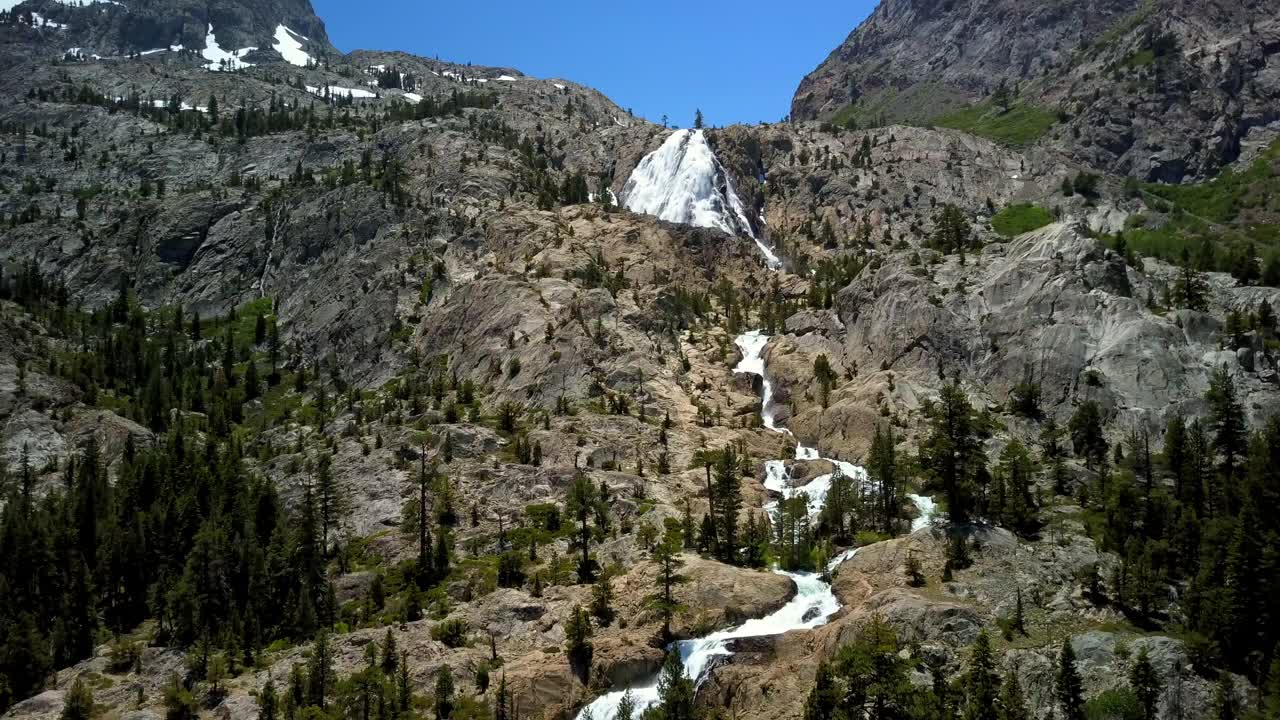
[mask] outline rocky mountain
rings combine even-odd
[[[1078,674],[1081,711],[1096,717],[1205,717],[1270,700],[1275,531],[1262,519],[1280,508],[1279,426],[1280,145],[1274,144],[1275,21],[1260,4],[887,0],[799,90],[792,123],[672,130],[632,117],[601,93],[566,80],[382,51],[336,52],[307,2],[81,3],[28,0],[0,13],[0,559],[0,703],[5,719],[90,715],[152,718],[393,717],[614,717],[628,687],[647,705],[660,702],[658,672],[679,655],[700,716],[800,717],[832,687],[856,688],[862,654],[878,659],[881,699],[914,719],[980,702],[976,659],[987,642],[994,675],[1018,680],[1031,718],[1062,717],[1062,663]]]
[[[1100,170],[1167,182],[1206,177],[1275,138],[1276,102],[1280,89],[1280,28],[1267,2],[1184,2],[1180,0],[1092,0],[1068,3],[1009,0],[893,0],[883,2],[821,65],[801,81],[792,103],[792,118],[868,126],[896,122],[974,126],[982,113],[1012,114],[1006,123],[1022,126],[1021,142],[1040,142],[1067,150],[1074,158]]]
[[[323,21],[316,15],[308,0],[241,0],[215,3],[188,1],[147,0],[125,3],[102,0],[10,0],[0,5],[17,23],[30,28],[6,37],[6,54],[0,57],[6,64],[24,59],[15,51],[22,47],[40,48],[39,53],[46,56],[51,49],[69,56],[95,57],[108,60],[138,54],[186,54],[216,64],[234,56],[240,64],[271,59],[306,65],[308,56],[314,59],[337,54],[328,39]]]

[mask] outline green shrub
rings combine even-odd
[[[443,643],[450,648],[459,648],[467,645],[468,624],[462,619],[449,619],[436,624],[432,629],[431,634],[433,639]]]
[[[1088,701],[1085,705],[1085,715],[1088,720],[1142,720],[1143,714],[1139,700],[1133,690],[1129,686],[1105,691]]]

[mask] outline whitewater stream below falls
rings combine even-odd
[[[772,572],[790,578],[796,587],[796,595],[781,608],[763,617],[749,620],[736,627],[716,632],[701,638],[676,641],[670,649],[680,654],[686,676],[696,685],[701,682],[715,657],[732,655],[729,645],[734,639],[773,636],[795,630],[812,629],[823,625],[842,607],[829,584],[822,578],[825,573],[787,572],[775,568]],[[742,359],[733,373],[759,376],[762,389],[761,418],[763,425],[771,431],[794,437],[787,428],[777,426],[771,413],[772,386],[765,372],[763,353],[769,338],[759,331],[751,331],[736,338],[735,343],[742,353]],[[619,703],[629,690],[635,705],[634,717],[638,717],[659,700],[656,675],[632,687],[613,691],[598,697],[578,714],[577,720],[614,720]],[[765,488],[783,497],[790,497],[800,493],[807,494],[811,519],[815,517],[823,504],[835,474],[820,475],[801,487],[790,487],[786,460],[771,460],[766,463]],[[796,442],[795,460],[828,459],[843,475],[862,483],[868,483],[867,473],[863,468],[844,461],[820,457],[818,450]],[[931,497],[907,495],[920,512],[912,524],[912,531],[925,527],[931,522],[936,507]],[[856,553],[856,548],[846,551],[829,562],[826,570],[833,570]],[[777,503],[769,501],[763,509],[771,514]]]
[[[674,131],[659,148],[645,157],[632,173],[622,192],[622,206],[631,211],[652,215],[671,222],[718,229],[731,234],[752,238],[770,270],[780,270],[783,263],[764,237],[754,230],[725,170],[700,129]],[[730,645],[734,639],[772,636],[823,626],[841,607],[829,583],[822,578],[857,552],[851,548],[829,562],[825,573],[786,572],[775,568],[772,572],[790,578],[796,587],[796,595],[776,612],[700,638],[677,641],[668,650],[680,653],[686,676],[699,685],[717,657],[732,655]],[[766,374],[763,354],[770,338],[758,330],[741,334],[735,341],[743,356],[733,373],[758,376],[762,390],[761,419],[765,428],[795,440],[791,431],[776,424],[771,411],[773,388]],[[820,513],[835,473],[820,475],[801,487],[791,487],[786,459],[779,459],[766,462],[764,487],[783,499],[805,492],[811,520]],[[618,705],[629,690],[634,702],[634,718],[658,702],[657,674],[630,687],[613,691],[595,699],[577,715],[577,720],[615,720]],[[912,532],[931,523],[936,507],[930,497],[907,495],[919,510]],[[826,458],[842,475],[864,484],[869,481],[865,469],[841,460]],[[794,460],[819,460],[819,449],[796,443]],[[769,501],[762,510],[771,515],[777,503]]]

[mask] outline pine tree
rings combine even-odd
[[[511,697],[507,685],[504,671],[501,677],[498,689],[496,694],[494,707],[493,720],[515,720],[512,712],[511,703]],[[619,709],[620,711],[623,703],[619,703]],[[616,716],[614,720],[619,720]]]
[[[260,693],[258,698],[259,712],[258,714],[259,720],[276,720],[278,705],[278,699],[274,684],[270,677]]]
[[[1024,536],[1028,536],[1034,532],[1038,526],[1032,491],[1034,466],[1024,445],[1015,438],[1002,450],[1000,457],[1000,470],[1003,477],[1006,494],[1000,520],[1005,526]]]
[[[591,521],[595,512],[598,497],[596,487],[585,474],[580,472],[575,477],[570,486],[565,508],[579,524],[574,542],[580,554],[577,571],[579,583],[587,584],[593,581],[595,576],[595,564],[590,555],[590,545],[592,537]]]
[[[1220,674],[1215,690],[1214,706],[1215,710],[1215,720],[1238,720],[1239,712],[1234,683],[1230,673],[1225,672]]]
[[[90,720],[94,714],[94,698],[91,690],[81,677],[77,677],[65,698],[59,720]]]
[[[695,110],[694,125],[694,129],[703,129],[703,115],[700,109]]]
[[[899,514],[900,493],[894,433],[891,425],[877,423],[869,452],[868,474],[870,479],[876,486],[878,503],[877,512],[881,532],[890,533]]]
[[[1055,695],[1064,720],[1084,720],[1084,703],[1082,695],[1082,682],[1075,665],[1075,655],[1069,638],[1063,640],[1059,661],[1059,667],[1055,679]]]
[[[382,655],[380,665],[382,672],[387,675],[392,675],[396,672],[398,665],[397,645],[396,640],[391,628],[387,627],[382,646]]]
[[[1073,447],[1076,455],[1085,459],[1087,467],[1091,469],[1105,462],[1107,444],[1103,434],[1103,418],[1101,408],[1096,402],[1089,400],[1081,403],[1071,417],[1069,424],[1069,431]]]
[[[682,607],[675,597],[674,591],[676,586],[685,582],[685,578],[678,572],[683,563],[680,554],[682,545],[678,530],[673,527],[668,527],[661,542],[657,545],[653,553],[653,559],[658,564],[657,591],[646,599],[647,604],[661,616],[663,623],[663,640],[669,639],[671,635],[671,625],[675,615]]]
[[[969,220],[961,209],[949,203],[942,207],[934,217],[934,231],[930,241],[930,246],[945,254],[958,253],[963,257],[964,252],[971,246],[972,230]]]
[[[974,479],[982,465],[981,448],[977,440],[973,409],[965,392],[954,382],[944,386],[940,398],[931,410],[929,434],[920,450],[922,466],[927,469],[934,480],[942,486],[947,500],[949,517],[954,524],[966,524],[974,505]]]
[[[248,364],[245,375],[245,400],[251,400],[257,399],[261,395],[260,384],[256,362],[251,360]]]
[[[401,651],[396,677],[397,699],[397,706],[401,714],[407,713],[411,710],[413,698],[409,672],[408,656],[407,651]]]
[[[613,720],[638,720],[635,716],[636,708],[636,702],[630,689],[627,689],[624,693],[615,709]]]
[[[328,701],[336,687],[337,682],[333,662],[333,656],[328,634],[325,630],[317,635],[312,647],[307,667],[307,704],[323,709],[328,706]]]
[[[1129,683],[1138,699],[1143,713],[1144,720],[1153,720],[1156,716],[1156,704],[1159,698],[1161,690],[1161,681],[1150,662],[1147,649],[1143,647],[1129,672]]]
[[[1028,709],[1016,672],[1010,671],[1005,677],[1001,689],[998,720],[1032,720],[1032,716]]]
[[[1238,400],[1233,378],[1226,367],[1222,366],[1215,370],[1210,380],[1210,386],[1205,398],[1210,406],[1210,421],[1214,434],[1213,443],[1220,457],[1219,471],[1224,479],[1224,487],[1230,487],[1242,468],[1241,460],[1246,451],[1246,431],[1243,406]],[[1233,507],[1219,507],[1220,511],[1235,512]]]
[[[1203,311],[1207,310],[1207,284],[1193,263],[1188,250],[1184,248],[1181,254],[1179,276],[1174,288],[1174,296],[1181,306],[1192,310]]]
[[[433,697],[436,720],[446,720],[452,716],[454,705],[454,684],[452,672],[448,665],[441,665],[436,674]]]
[[[593,647],[591,639],[593,632],[590,616],[584,608],[579,605],[572,609],[565,630],[565,651],[569,661],[571,669],[584,681],[589,676],[593,653]]]
[[[611,624],[615,616],[615,612],[612,606],[613,596],[610,574],[606,571],[601,571],[592,592],[591,613],[599,622],[602,627],[606,627]]]
[[[430,586],[437,576],[433,564],[432,555],[434,547],[429,527],[427,491],[435,476],[435,465],[428,471],[426,463],[425,445],[420,451],[420,459],[418,477],[418,515],[417,524],[418,538],[417,569],[418,588],[425,590]]]
[[[817,669],[813,687],[806,699],[804,710],[803,720],[836,720],[840,699],[840,693],[835,684],[830,666],[826,661],[820,661]]]
[[[739,543],[737,530],[738,518],[742,506],[741,487],[737,455],[735,450],[731,444],[722,450],[716,463],[715,472],[715,494],[713,506],[715,524],[718,534],[719,557],[721,561],[736,565],[739,561],[738,557]]]
[[[327,557],[329,549],[329,530],[336,525],[338,517],[344,508],[345,504],[341,490],[332,471],[332,456],[324,453],[319,460],[317,469],[316,496],[317,509],[321,525],[320,548],[322,554]]]
[[[667,653],[658,681],[658,702],[654,709],[654,720],[695,720],[698,715],[695,706],[695,689],[692,681],[685,674],[679,652],[673,651]]]
[[[997,702],[1000,680],[994,669],[995,665],[989,638],[985,630],[980,632],[972,648],[968,671],[964,683],[966,694],[966,704],[964,716],[966,720],[997,720]]]

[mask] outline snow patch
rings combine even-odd
[[[31,15],[33,24],[32,26],[36,28],[41,28],[57,30],[64,30],[68,29],[68,25],[56,22],[48,19],[36,12],[32,12]]]
[[[378,97],[376,93],[359,88],[349,88],[332,85],[323,88],[314,86],[306,85],[307,92],[320,96],[326,96],[326,90],[328,95],[333,98],[350,97],[354,99],[370,99]]]
[[[194,110],[203,113],[207,113],[207,108],[203,106],[193,106],[184,101],[179,101],[179,109],[183,111],[189,111]],[[169,108],[169,100],[164,100],[154,99],[150,101],[153,108],[164,109]]]
[[[563,84],[557,83],[553,83],[553,87],[561,91],[566,90],[566,86]]]
[[[201,54],[207,61],[205,68],[212,71],[231,70],[254,66],[240,59],[241,55],[254,51],[257,47],[249,47],[227,51],[222,48],[216,39],[212,24],[209,23],[206,38],[206,45]]]
[[[283,58],[286,62],[301,67],[306,67],[311,63],[312,57],[303,50],[302,42],[309,39],[291,30],[282,24],[278,24],[275,30],[275,41],[273,47]]]
[[[403,94],[405,98],[415,103],[419,103],[423,100],[423,96],[419,94],[411,92],[407,92]]]
[[[518,79],[515,77],[504,74],[495,79],[499,81],[510,82],[516,82]]]
[[[172,45],[167,48],[160,48],[143,51],[139,53],[141,56],[145,56],[165,52],[181,52],[186,48],[181,44],[175,44],[177,45]]]

